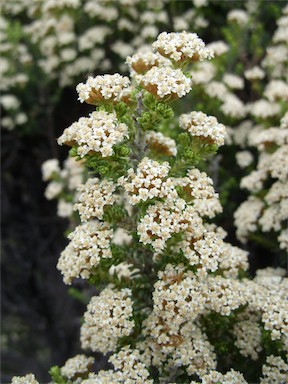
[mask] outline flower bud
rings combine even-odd
[[[172,109],[169,105],[162,103],[158,103],[156,107],[156,111],[158,117],[159,115],[159,118],[172,118],[174,115],[174,113]]]
[[[100,167],[99,165],[98,171],[101,176],[102,176],[106,175],[109,171],[109,166],[107,165],[101,165]]]
[[[119,156],[123,156],[124,157],[128,156],[130,152],[130,149],[126,146],[128,145],[121,145],[121,146],[117,148],[117,153]]]
[[[192,148],[185,148],[184,155],[185,158],[191,160],[195,157],[195,153]]]

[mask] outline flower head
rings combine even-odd
[[[100,351],[105,354],[110,351],[114,351],[117,346],[117,341],[119,337],[128,336],[133,328],[134,326],[134,321],[129,319],[133,313],[132,307],[133,303],[129,296],[131,295],[131,290],[127,288],[122,289],[119,291],[114,291],[110,288],[105,288],[98,296],[93,296],[87,307],[87,310],[84,315],[85,322],[81,328],[81,334],[80,338],[83,348],[89,348],[93,351]]]
[[[42,173],[42,177],[43,181],[47,181],[51,179],[51,178],[54,173],[58,175],[60,172],[59,160],[57,159],[49,159],[44,162],[41,167]]]
[[[74,210],[78,210],[82,221],[86,221],[91,218],[96,217],[101,220],[103,217],[104,211],[104,207],[108,205],[113,205],[120,197],[112,193],[115,191],[116,187],[112,181],[102,180],[100,184],[98,178],[89,178],[86,183],[79,186],[78,191],[80,192],[79,203],[74,205]]]
[[[68,235],[70,242],[62,253],[58,261],[57,267],[64,276],[64,283],[70,284],[74,278],[79,277],[85,279],[89,278],[90,272],[91,269],[99,264],[101,258],[108,258],[112,257],[110,242],[113,236],[113,232],[108,222],[100,223],[97,221],[91,221],[75,227],[75,230]]]
[[[171,179],[167,177],[170,167],[168,161],[161,164],[146,157],[138,164],[136,175],[132,168],[128,170],[129,178],[120,177],[117,182],[126,190],[124,191],[131,196],[129,202],[133,205],[140,203],[140,202],[155,198],[166,198],[175,199],[178,195]]]
[[[180,126],[187,130],[192,136],[197,136],[205,141],[210,144],[214,144],[220,146],[224,144],[224,136],[226,132],[225,126],[217,121],[217,119],[213,116],[208,116],[204,113],[194,111],[189,114],[185,114],[181,115],[180,120]]]
[[[149,149],[162,154],[166,156],[176,156],[177,153],[176,142],[172,139],[163,135],[161,132],[149,131],[149,132],[146,136],[146,142],[149,143]]]
[[[78,99],[83,103],[85,101],[86,103],[94,105],[100,103],[114,101],[114,100],[118,101],[121,91],[129,85],[130,81],[128,77],[124,77],[117,73],[113,75],[99,75],[94,78],[90,76],[85,84],[83,83],[79,83],[76,88],[79,95]]]
[[[83,374],[85,374],[90,371],[91,367],[95,360],[94,357],[89,357],[89,358],[82,354],[79,354],[74,357],[69,359],[68,359],[63,367],[61,367],[61,373],[70,379],[74,380],[75,379]]]
[[[142,218],[141,218],[137,228],[140,241],[144,244],[151,244],[157,253],[165,248],[165,242],[174,234],[182,232],[188,232],[196,238],[200,238],[205,229],[202,223],[202,219],[201,218],[193,207],[186,205],[185,200],[179,198],[174,200],[166,200],[164,203],[157,201],[155,205],[150,205],[146,211],[146,215]]]
[[[132,57],[130,56],[127,57],[126,62],[129,66],[131,72],[134,73],[143,74],[145,73],[153,67],[155,66],[157,67],[168,66],[171,64],[169,60],[167,59],[166,59],[157,52],[156,54],[151,52],[141,53],[134,54]]]
[[[157,40],[152,44],[155,49],[162,55],[176,62],[191,61],[202,61],[207,58],[210,59],[214,57],[213,51],[205,46],[205,44],[202,39],[198,37],[197,33],[191,33],[184,31],[179,33],[171,33],[163,32],[158,36]]]
[[[23,377],[18,376],[14,376],[12,379],[12,380],[11,384],[39,384],[39,383],[36,379],[34,375],[35,374],[28,374],[25,376],[21,376]]]
[[[160,101],[172,101],[178,98],[182,97],[189,92],[192,88],[192,80],[186,77],[180,69],[173,69],[170,67],[164,67],[160,68],[156,67],[152,67],[144,76],[138,75],[135,78],[145,89],[156,97]]]
[[[83,158],[88,152],[100,152],[103,157],[113,156],[114,152],[112,146],[123,141],[125,137],[128,137],[128,128],[126,124],[122,123],[118,123],[116,116],[113,114],[109,114],[104,111],[94,111],[88,118],[82,117],[76,122],[64,130],[63,134],[58,139],[58,144],[64,144],[72,146],[78,145],[77,152]]]

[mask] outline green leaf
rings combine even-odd
[[[66,384],[68,380],[68,378],[66,376],[62,375],[60,368],[57,365],[50,368],[49,373],[50,374],[52,379],[55,384]]]
[[[120,120],[121,120],[121,118],[127,114],[128,109],[127,105],[124,102],[120,101],[114,106],[115,113],[116,111],[117,119]]]

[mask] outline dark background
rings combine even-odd
[[[67,243],[64,233],[69,224],[67,220],[57,216],[57,200],[47,201],[43,195],[47,184],[42,181],[41,166],[46,159],[57,158],[62,162],[68,155],[68,147],[59,147],[55,139],[60,136],[64,128],[76,120],[82,114],[86,114],[86,107],[78,103],[76,92],[69,89],[64,89],[58,108],[51,110],[52,132],[49,132],[47,120],[34,133],[24,136],[17,130],[9,132],[2,130],[2,177],[1,192],[2,258],[1,262],[2,306],[2,358],[1,383],[9,383],[14,375],[23,375],[33,372],[39,382],[45,383],[51,380],[47,370],[54,365],[63,366],[67,359],[82,352],[79,339],[82,316],[86,309],[86,304],[72,297],[68,292],[69,286],[65,285],[61,275],[56,266],[60,253],[65,247]],[[79,279],[73,286],[89,297],[98,293],[95,288],[90,287]],[[103,365],[107,359],[98,354],[89,353],[96,358],[95,368]],[[53,134],[54,140],[50,139]]]
[[[79,301],[69,293],[69,286],[64,284],[60,272],[55,268],[59,257],[67,242],[64,234],[69,224],[68,220],[57,217],[57,200],[47,201],[43,195],[47,184],[42,181],[41,166],[45,160],[57,158],[62,162],[67,156],[68,148],[58,146],[56,140],[68,126],[82,116],[86,116],[92,108],[77,101],[76,91],[71,87],[55,92],[57,84],[38,81],[42,75],[36,72],[31,74],[29,92],[16,94],[30,113],[29,118],[31,123],[28,131],[15,129],[11,131],[2,130],[1,145],[1,230],[2,244],[1,248],[2,324],[2,355],[1,384],[10,383],[13,375],[22,376],[33,372],[40,383],[50,382],[49,368],[54,365],[62,366],[67,359],[85,351],[81,350],[79,339],[82,316],[86,309],[85,300]],[[242,1],[214,1],[207,9],[207,19],[212,20],[210,26],[199,34],[207,43],[221,39],[221,28],[225,23],[227,11],[244,5]],[[270,251],[250,241],[245,248],[250,250],[251,276],[257,269],[270,265],[275,266],[279,265],[279,252]],[[222,225],[229,233],[228,241],[235,245],[239,245],[235,238],[232,212],[225,212],[217,224]],[[180,1],[176,2],[171,1],[166,6],[171,21],[175,11],[180,14],[191,7],[191,2]],[[98,293],[96,289],[88,286],[86,281],[79,280],[72,285],[88,298]],[[87,355],[95,356],[96,361],[93,371],[107,366],[107,357],[87,351]],[[233,176],[235,169],[231,169],[229,148],[223,148],[224,165]],[[266,33],[271,37],[276,26],[266,11],[267,24]],[[236,206],[246,198],[242,191],[233,202]],[[110,73],[118,72],[117,62],[111,52],[111,58],[115,66]],[[286,2],[277,1],[281,8]],[[172,24],[166,30],[173,30]],[[231,196],[235,193],[231,186]],[[86,77],[78,80],[85,81]],[[110,53],[107,47],[108,58]],[[114,37],[117,38],[117,30]]]

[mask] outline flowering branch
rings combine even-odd
[[[202,160],[223,145],[226,128],[214,118],[196,110],[179,117],[179,127],[184,131],[174,140],[165,136],[161,124],[175,115],[170,103],[192,91],[192,78],[182,71],[194,62],[213,58],[213,53],[196,34],[185,32],[179,33],[161,33],[153,46],[159,53],[138,54],[126,59],[131,66],[132,86],[129,79],[118,74],[89,77],[86,83],[77,85],[79,100],[97,106],[87,119],[83,117],[66,129],[58,139],[58,143],[73,146],[71,154],[81,159],[100,176],[90,178],[78,188],[79,198],[73,209],[78,210],[81,222],[68,237],[70,242],[61,254],[57,265],[67,285],[79,277],[103,288],[99,296],[92,297],[84,316],[80,339],[83,348],[105,353],[114,352],[109,359],[115,369],[86,375],[88,368],[80,376],[83,384],[111,381],[116,383],[139,382],[170,382],[176,380],[196,382],[232,382],[247,383],[242,373],[229,369],[234,356],[247,356],[256,361],[264,348],[261,337],[263,329],[270,330],[272,341],[279,340],[279,345],[286,345],[288,320],[285,314],[286,300],[275,300],[275,294],[286,297],[287,283],[281,271],[264,271],[262,276],[249,281],[245,276],[248,253],[224,241],[226,234],[223,229],[206,221],[222,211],[218,194],[214,191],[212,179],[195,167]],[[284,367],[286,358],[279,348],[279,356],[267,356],[267,364]],[[54,378],[60,372],[53,369]]]

